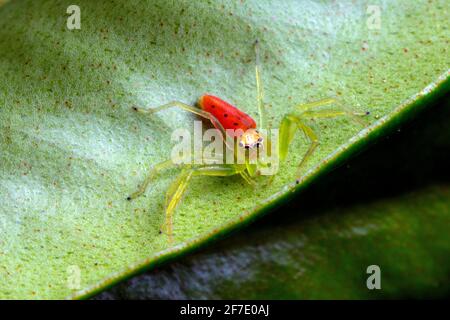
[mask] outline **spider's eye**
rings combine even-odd
[[[244,147],[244,144],[241,142],[239,142],[239,146],[242,147]]]
[[[258,140],[258,142],[262,142],[263,140],[263,138],[261,136]]]
[[[256,145],[257,149],[258,148],[260,147],[260,143],[258,142]]]
[[[249,149],[250,147],[251,146],[247,145],[246,144],[245,149]]]

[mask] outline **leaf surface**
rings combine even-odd
[[[306,140],[298,136],[291,148],[292,152],[271,186],[249,189],[240,179],[198,178],[189,186],[189,192],[175,217],[175,245],[170,247],[165,236],[158,233],[163,218],[164,193],[177,172],[167,172],[152,184],[145,196],[129,203],[124,199],[142,182],[151,166],[170,157],[172,130],[182,127],[192,128],[193,116],[173,110],[148,118],[131,112],[132,105],[156,106],[175,99],[192,104],[204,92],[216,94],[256,117],[253,42],[259,38],[262,48],[263,78],[270,117],[274,125],[297,104],[331,96],[339,98],[341,104],[356,111],[372,111],[365,130],[347,119],[316,122],[313,127],[320,133],[321,145],[307,166],[308,174],[298,188],[306,188],[309,183],[383,133],[427,105],[429,100],[448,89],[448,60],[447,1],[378,1],[382,13],[380,29],[369,29],[367,7],[372,1],[330,3],[303,1],[297,3],[248,1],[241,3],[176,1],[77,1],[81,11],[81,30],[67,30],[69,0],[49,1],[13,0],[0,7],[0,146],[0,202],[0,252],[1,298],[58,298],[88,294],[145,267],[149,267],[204,243],[236,226],[250,221],[286,197],[294,185],[296,165],[306,150]]]

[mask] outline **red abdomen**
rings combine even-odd
[[[256,128],[256,123],[251,116],[242,111],[225,101],[217,97],[210,95],[203,95],[199,100],[199,104],[202,109],[210,113],[215,116],[225,129],[242,129],[244,132],[248,129],[252,128]]]

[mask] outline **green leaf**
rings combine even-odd
[[[0,298],[58,298],[87,295],[137,271],[177,256],[253,219],[288,196],[294,184],[296,166],[306,149],[305,141],[299,136],[291,148],[292,152],[271,186],[251,189],[239,179],[199,178],[189,186],[189,193],[175,216],[175,246],[170,247],[165,236],[157,233],[163,220],[164,192],[177,173],[172,170],[153,183],[145,196],[131,203],[124,200],[144,179],[149,167],[170,157],[171,131],[181,126],[191,128],[193,116],[171,110],[151,118],[132,113],[132,105],[155,106],[174,99],[192,103],[204,92],[214,93],[256,117],[253,50],[252,43],[257,39],[261,40],[264,85],[271,119],[275,125],[297,104],[335,95],[343,105],[358,111],[371,110],[370,126],[357,135],[362,128],[345,119],[315,123],[315,129],[320,133],[321,145],[308,165],[308,177],[296,188],[303,189],[337,164],[426,106],[429,101],[448,90],[448,70],[449,60],[446,30],[438,21],[446,21],[445,1],[375,1],[382,11],[380,30],[369,30],[367,8],[373,1],[326,3],[239,2],[143,1],[78,1],[81,11],[81,30],[68,30],[66,26],[68,1],[9,1],[0,8],[0,128],[1,132],[0,211],[0,273],[2,280]],[[80,291],[75,290],[77,274],[81,282]]]

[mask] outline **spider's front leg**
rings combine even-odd
[[[341,116],[350,116],[354,120],[361,124],[362,122],[359,117],[371,114],[368,112],[363,113],[351,112],[342,109],[324,110],[313,110],[315,108],[335,103],[334,99],[329,98],[297,106],[297,112],[292,113],[287,115],[282,119],[280,127],[279,144],[279,151],[280,159],[283,160],[287,157],[289,147],[297,131],[302,131],[310,143],[310,144],[305,154],[299,164],[297,170],[297,176],[296,183],[299,183],[301,178],[301,170],[319,145],[319,138],[312,128],[307,124],[307,120],[314,119],[318,119],[333,118]]]
[[[215,116],[208,112],[196,107],[177,101],[173,101],[166,104],[153,108],[147,108],[133,107],[132,109],[138,113],[147,114],[151,114],[171,108],[178,108],[197,115],[204,118],[209,120],[215,127],[221,131],[223,137],[226,137],[226,132],[222,125]]]

